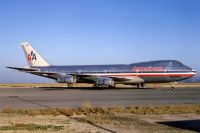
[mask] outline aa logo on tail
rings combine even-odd
[[[28,61],[30,61],[30,62],[34,60],[38,60],[37,59],[35,54],[32,50],[30,54],[28,54]]]

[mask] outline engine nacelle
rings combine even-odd
[[[70,75],[60,74],[58,76],[57,82],[59,83],[63,83],[72,84],[76,83],[76,77]]]
[[[69,84],[73,84],[76,83],[76,77],[69,75],[65,77],[65,83]]]
[[[96,82],[97,85],[104,86],[114,86],[114,80],[110,78],[101,77],[103,78],[98,78]]]

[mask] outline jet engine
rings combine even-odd
[[[69,84],[73,84],[76,83],[76,77],[69,75],[68,74],[65,78],[65,83]]]
[[[72,84],[76,83],[76,77],[70,75],[60,74],[58,76],[57,82],[60,83]]]
[[[96,81],[96,85],[101,86],[114,86],[114,80],[110,78],[101,77],[103,78],[98,78]]]

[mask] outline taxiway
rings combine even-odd
[[[61,88],[63,87],[57,88],[43,88],[0,88],[0,109],[7,108],[43,108],[58,107],[62,108],[67,107],[81,107],[85,102],[89,102],[92,107],[101,106],[121,106],[142,105],[147,105],[180,104],[200,104],[200,88],[177,88],[176,90],[160,89],[115,89],[81,88]]]

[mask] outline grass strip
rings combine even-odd
[[[21,123],[12,124],[14,123],[10,124],[12,125],[1,126],[0,129],[2,131],[17,130],[25,130],[32,131],[41,130],[46,131],[48,130],[59,131],[64,129],[64,126],[60,126],[46,125],[39,125],[31,123],[27,124]]]
[[[129,113],[143,115],[152,115],[171,114],[176,114],[193,113],[200,114],[200,105],[192,105],[188,104],[190,105],[169,105],[149,106],[139,106],[119,107],[91,107],[71,108],[61,108],[41,109],[15,109],[7,108],[0,111],[0,115],[26,115],[30,116],[49,115],[57,116],[62,115],[70,116],[79,115],[84,115],[101,114],[105,114],[124,113]]]

